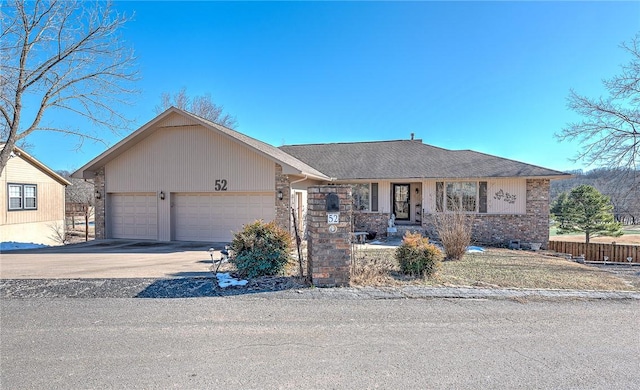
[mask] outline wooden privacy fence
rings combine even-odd
[[[584,255],[586,261],[603,261],[606,255],[608,258],[607,262],[613,262],[628,263],[628,258],[631,257],[633,263],[640,263],[640,245],[619,245],[614,242],[610,244],[596,243],[585,243],[558,241],[549,241],[548,249],[557,252],[570,254],[575,257],[576,256]]]

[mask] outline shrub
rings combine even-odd
[[[250,224],[244,225],[242,231],[235,234],[231,244],[231,248],[235,255],[230,261],[236,266],[240,276],[250,278],[268,275],[274,275],[282,273],[289,259],[289,254],[291,246],[291,237],[288,232],[278,226],[273,222],[265,223],[261,221],[256,221]]]
[[[407,232],[404,236],[401,244],[396,250],[396,257],[399,263],[401,271],[405,274],[416,276],[429,277],[433,275],[438,269],[441,263],[443,255],[439,248],[429,242],[428,238],[422,237],[420,233],[413,233]]]
[[[354,245],[351,255],[351,274],[350,281],[351,285],[368,286],[392,285],[395,281],[390,272],[398,270],[398,263],[395,258],[395,249],[370,249],[363,250]]]
[[[444,248],[446,255],[446,259],[451,260],[459,260],[465,255],[467,248],[471,242],[472,231],[471,220],[464,212],[458,211],[443,213],[436,213],[434,220],[435,230]]]

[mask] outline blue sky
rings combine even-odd
[[[578,143],[559,143],[553,136],[569,122],[579,118],[565,107],[570,87],[593,98],[605,93],[600,80],[618,73],[620,65],[630,59],[617,45],[632,38],[640,29],[640,2],[231,2],[117,2],[117,10],[136,15],[123,32],[123,39],[135,49],[141,73],[135,104],[121,109],[135,121],[132,131],[152,119],[161,93],[186,87],[190,95],[211,93],[214,100],[238,119],[238,131],[276,146],[289,144],[408,139],[411,133],[426,143],[450,149],[470,149],[559,170],[586,168],[568,160],[578,152]],[[54,169],[75,170],[105,150],[105,145],[86,143],[80,152],[75,151],[76,139],[38,132],[29,139],[34,156]],[[105,133],[105,138],[111,146],[124,136]]]

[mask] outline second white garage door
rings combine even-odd
[[[271,193],[249,194],[218,193],[214,194],[204,193],[200,194],[172,194],[173,199],[172,216],[175,240],[221,242],[231,242],[234,232],[240,230],[243,224],[250,223],[258,219],[262,219],[266,222],[272,221],[275,217],[275,195]]]

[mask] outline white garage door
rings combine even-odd
[[[220,242],[228,242],[232,240],[233,232],[240,230],[243,224],[250,223],[258,219],[262,219],[266,222],[272,221],[275,217],[275,195],[267,193],[259,194],[210,194],[176,194],[172,210],[176,240]]]
[[[110,237],[115,238],[154,239],[158,239],[157,210],[157,202],[155,194],[110,194],[109,215]]]

